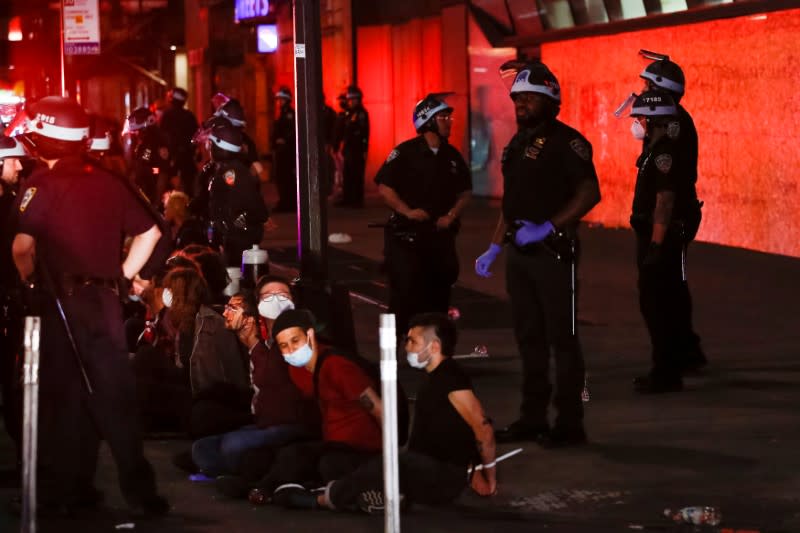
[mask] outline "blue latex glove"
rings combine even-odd
[[[475,270],[476,274],[482,277],[487,278],[491,276],[490,267],[502,250],[502,246],[492,243],[487,251],[476,259],[475,264]]]
[[[515,242],[518,246],[522,246],[543,241],[546,237],[555,231],[555,228],[551,222],[547,221],[542,224],[536,224],[527,220],[517,220],[516,223],[520,225],[519,229],[515,232]]]

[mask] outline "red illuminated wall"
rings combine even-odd
[[[611,113],[627,94],[642,88],[638,75],[646,63],[636,55],[640,47],[666,53],[684,68],[687,79],[687,94],[681,102],[693,116],[699,133],[700,147],[698,194],[705,201],[704,220],[699,235],[700,240],[800,257],[800,218],[796,212],[800,201],[800,149],[796,114],[800,107],[800,49],[800,10],[787,10],[768,14],[548,44],[542,45],[542,58],[561,81],[563,96],[561,119],[580,130],[594,145],[594,159],[601,181],[602,201],[586,218],[611,226],[627,226],[636,168],[637,144],[629,132],[630,120],[616,120]]]
[[[448,102],[455,106],[453,129],[450,140],[465,156],[467,119],[466,98],[466,80],[459,87],[443,86],[444,78],[451,85],[464,73],[466,57],[464,53],[465,28],[454,40],[459,49],[449,56],[453,64],[443,66],[443,57],[448,57],[448,49],[453,43],[442,43],[442,17],[413,20],[403,24],[359,27],[357,34],[357,55],[359,84],[364,93],[364,104],[370,115],[371,133],[366,173],[367,190],[374,188],[373,177],[394,146],[416,135],[412,121],[412,114],[415,104],[428,93],[446,90],[459,92]],[[448,20],[457,23],[458,12],[448,13]],[[466,20],[466,15],[462,13],[462,21]]]

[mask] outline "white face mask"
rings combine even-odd
[[[295,367],[305,367],[311,359],[313,354],[310,344],[307,343],[290,354],[284,354],[283,356],[286,362]]]
[[[170,308],[173,302],[173,296],[171,290],[168,288],[164,288],[162,292],[162,301],[165,307]]]
[[[427,347],[420,352],[407,352],[407,360],[410,366],[417,369],[424,369],[430,361],[430,355],[427,360],[421,361],[420,356],[429,348]]]
[[[631,126],[631,132],[634,138],[638,140],[643,140],[646,135],[646,130],[639,120],[634,120]]]
[[[295,308],[293,301],[288,299],[283,299],[276,295],[270,295],[261,300],[258,305],[258,311],[261,316],[268,319],[276,319],[284,310],[290,310]]]

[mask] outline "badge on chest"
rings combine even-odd
[[[532,159],[537,159],[540,153],[543,148],[546,141],[546,137],[538,137],[534,139],[532,144],[526,148],[525,153],[525,157]]]

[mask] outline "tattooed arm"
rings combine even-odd
[[[491,419],[486,415],[478,399],[472,390],[457,390],[449,393],[448,398],[456,410],[472,429],[476,439],[476,444],[484,469],[475,471],[472,480],[472,487],[479,495],[488,496],[495,494],[497,490],[496,469],[495,463],[496,455],[496,446]]]
[[[368,387],[359,395],[359,401],[364,408],[366,410],[380,423],[382,423],[382,401],[381,399],[372,387]]]
[[[675,198],[675,192],[663,190],[657,193],[656,198],[656,205],[653,214],[653,231],[651,241],[658,244],[663,243],[670,221],[671,221]]]

